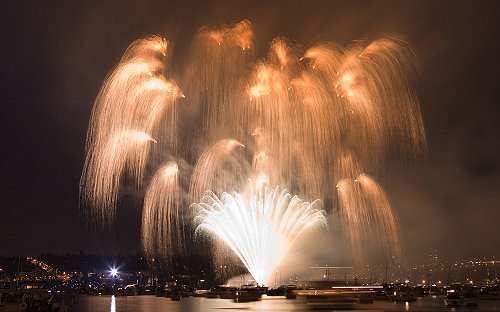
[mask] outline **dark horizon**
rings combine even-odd
[[[395,161],[389,165],[389,171],[378,175],[399,217],[403,244],[408,259],[425,259],[432,250],[445,257],[456,258],[500,256],[499,226],[500,190],[500,123],[495,120],[500,114],[498,80],[497,40],[498,36],[498,4],[493,1],[474,2],[470,1],[291,1],[286,5],[278,1],[270,2],[206,1],[201,4],[195,3],[114,1],[94,4],[50,1],[44,4],[27,2],[5,4],[5,46],[2,50],[1,90],[0,96],[4,109],[1,122],[4,151],[2,155],[2,190],[3,207],[0,218],[0,254],[15,255],[19,254],[38,255],[42,252],[58,254],[83,252],[88,253],[136,254],[141,252],[140,241],[141,192],[124,192],[116,227],[93,233],[78,205],[78,187],[84,160],[87,127],[94,100],[105,77],[118,62],[127,46],[136,39],[155,34],[163,35],[173,44],[172,75],[174,80],[182,70],[184,55],[195,32],[201,26],[218,22],[232,24],[244,19],[251,20],[256,34],[256,59],[265,57],[269,43],[275,37],[284,36],[305,47],[321,41],[335,41],[344,45],[356,40],[374,40],[389,34],[399,34],[406,37],[417,53],[422,69],[416,90],[421,105],[428,143],[428,154],[413,163]]]

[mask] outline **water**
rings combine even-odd
[[[275,312],[284,311],[307,311],[311,309],[306,303],[304,298],[299,298],[295,300],[288,300],[283,297],[268,297],[264,296],[262,300],[256,302],[240,303],[236,303],[231,300],[216,299],[212,299],[200,297],[194,297],[184,298],[180,301],[173,301],[168,298],[148,296],[113,297],[111,296],[75,296],[73,299],[75,312],[129,312],[164,311],[174,312],[181,311],[225,311],[229,310],[240,311],[271,311]],[[405,303],[398,303],[386,301],[376,301],[372,304],[362,304],[356,305],[356,309],[350,311],[458,311],[500,311],[500,300],[482,300],[477,307],[458,307],[454,308],[444,306],[443,297],[426,297],[420,298],[415,302]]]

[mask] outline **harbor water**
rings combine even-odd
[[[313,308],[307,304],[304,298],[299,297],[294,300],[288,300],[283,297],[269,297],[263,296],[260,301],[238,303],[228,299],[213,299],[201,297],[191,297],[183,298],[179,301],[173,301],[169,298],[150,296],[91,296],[79,295],[70,299],[73,303],[73,307],[72,311],[79,312],[133,312],[166,311],[172,312],[183,311],[226,311],[230,310],[235,311],[271,311],[275,312],[284,311],[309,311]],[[357,304],[350,311],[461,311],[500,311],[500,300],[481,300],[478,306],[472,306],[446,307],[442,296],[429,296],[420,298],[413,302],[406,302],[376,301],[370,304]]]

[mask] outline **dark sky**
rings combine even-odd
[[[358,39],[374,40],[388,34],[405,35],[418,54],[423,69],[417,90],[421,103],[428,139],[428,155],[410,166],[397,162],[386,166],[393,169],[380,178],[400,218],[403,239],[409,258],[416,259],[434,249],[441,254],[460,257],[500,255],[500,147],[499,44],[500,14],[497,1],[261,1],[128,1],[21,1],[3,1],[0,16],[2,24],[0,82],[2,158],[1,164],[0,254],[27,254],[77,252],[131,253],[140,251],[139,238],[140,210],[131,207],[122,209],[112,235],[91,235],[78,208],[78,184],[83,164],[86,132],[93,101],[106,74],[117,63],[126,47],[135,39],[154,34],[163,35],[174,44],[173,62],[181,60],[194,33],[202,25],[215,22],[232,24],[246,18],[252,22],[257,38],[256,56],[263,58],[271,38],[285,36],[306,47],[325,39],[345,44]],[[108,236],[105,242],[99,242],[102,236]]]

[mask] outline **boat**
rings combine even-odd
[[[392,296],[391,299],[396,302],[412,302],[416,301],[416,294],[413,288],[406,286],[401,286],[394,291]]]
[[[500,286],[487,286],[489,287],[485,287],[481,288],[478,294],[478,298],[480,298],[482,300],[500,300]]]
[[[182,296],[182,293],[180,292],[172,292],[170,295],[171,300],[173,301],[177,301],[181,300]]]
[[[184,292],[182,287],[180,286],[175,286],[170,289],[169,295],[172,301],[177,301],[181,300],[182,297]]]
[[[210,292],[210,290],[206,289],[196,289],[194,290],[193,291],[193,297],[208,297]]]
[[[240,289],[236,291],[235,296],[236,294],[234,301],[237,302],[243,302],[256,301],[261,299],[262,294],[266,293],[267,289],[266,287],[261,287],[254,285],[249,284],[251,285],[243,285]]]
[[[447,291],[445,296],[444,299],[445,305],[448,306],[452,307],[459,306],[463,304],[464,304],[464,300],[462,296],[460,296],[460,294],[458,290],[454,289],[451,289]]]
[[[251,289],[241,289],[237,291],[236,291],[235,295],[234,302],[247,302],[256,301],[260,300],[261,296],[262,295],[260,291]]]
[[[282,285],[276,288],[266,290],[266,295],[269,296],[285,296],[286,291],[286,287]]]
[[[139,293],[138,285],[136,284],[128,284],[130,285],[126,285],[123,289],[123,294],[126,296],[137,296]]]
[[[413,289],[415,289],[416,298],[417,297],[423,297],[428,294],[428,290],[425,286],[419,285]]]
[[[296,299],[297,295],[296,292],[297,288],[296,285],[288,285],[286,286],[285,295],[286,299]]]
[[[211,298],[213,299],[221,297],[219,295],[219,291],[215,289],[210,289],[205,295],[206,298]]]
[[[443,291],[442,287],[437,286],[433,285],[431,285],[429,289],[429,295],[434,296],[438,296],[443,295]]]
[[[387,301],[391,300],[391,296],[389,294],[385,289],[380,289],[376,291],[375,292],[372,296],[373,300],[382,300]]]
[[[446,306],[454,307],[459,306],[478,306],[480,298],[479,296],[480,290],[475,287],[471,286],[458,286],[456,285],[450,289],[448,289],[444,298],[444,302]]]
[[[54,296],[51,291],[49,291],[45,282],[35,281],[26,281],[18,288],[4,289],[0,289],[0,311],[44,311],[60,304],[54,302]]]
[[[219,293],[219,297],[222,299],[230,299],[234,300],[236,297],[236,292],[239,290],[235,287],[224,287],[220,289]]]
[[[158,297],[165,297],[166,293],[166,290],[164,285],[163,285],[156,287],[155,296]]]
[[[193,295],[193,291],[189,289],[185,288],[183,288],[182,295],[182,297],[189,297]]]

